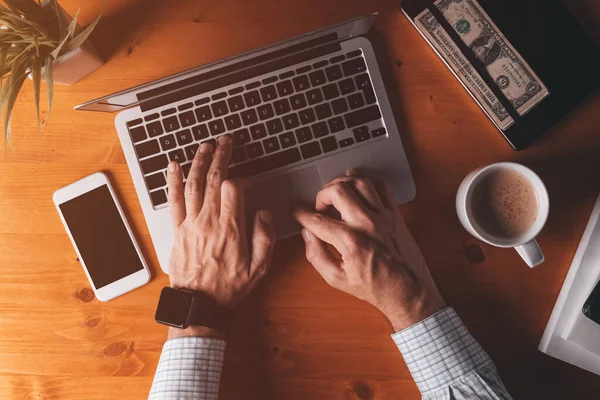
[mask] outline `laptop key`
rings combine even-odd
[[[266,126],[269,134],[272,135],[280,133],[284,131],[283,125],[281,119],[277,118],[266,122]]]
[[[189,163],[183,164],[181,166],[184,178],[184,179],[188,179],[187,178],[191,169],[192,164],[190,161]]]
[[[204,106],[196,109],[195,112],[197,119],[198,122],[203,122],[212,119],[212,114],[209,107],[208,106]]]
[[[317,123],[312,125],[312,131],[315,138],[319,138],[325,136],[329,134],[328,126],[326,122],[319,122]]]
[[[376,97],[372,86],[368,86],[368,87],[363,89],[363,93],[367,104],[371,104],[376,103]]]
[[[279,138],[282,148],[287,148],[292,146],[296,144],[296,141],[293,132],[288,132],[283,134],[279,135]]]
[[[308,108],[299,112],[299,115],[301,123],[306,125],[312,123],[316,121],[316,117],[315,113],[312,108]]]
[[[184,152],[182,149],[176,149],[168,154],[170,162],[171,161],[175,161],[179,163],[181,163],[185,161],[186,160]]]
[[[158,206],[167,202],[167,197],[165,191],[162,189],[150,193],[151,200],[154,206]]]
[[[360,58],[356,58],[343,63],[342,67],[345,76],[354,75],[358,73],[364,72],[367,70],[366,65],[364,60],[361,56]]]
[[[298,115],[294,113],[290,114],[289,114],[284,117],[283,118],[284,125],[286,130],[290,130],[298,127],[300,124],[298,117]]]
[[[274,85],[270,85],[261,89],[260,90],[261,95],[264,102],[265,101],[266,102],[271,101],[277,98],[277,93]]]
[[[258,121],[258,117],[255,109],[251,109],[242,112],[241,115],[244,125],[249,125],[257,122]]]
[[[277,115],[282,115],[287,113],[291,111],[291,109],[290,104],[288,99],[281,99],[276,101],[275,100],[274,105],[275,111]]]
[[[388,133],[387,132],[385,128],[380,128],[371,132],[373,138],[377,137],[384,136]]]
[[[253,140],[258,140],[263,138],[267,136],[267,131],[264,124],[260,123],[261,124],[254,125],[249,128],[250,133]]]
[[[290,80],[286,80],[286,81],[281,82],[276,85],[280,97],[284,97],[293,94],[294,92],[293,86],[291,81]]]
[[[224,101],[220,101],[213,103],[211,106],[213,113],[214,117],[220,117],[225,115],[228,114],[229,110],[228,111],[227,103]]]
[[[365,102],[361,93],[355,93],[347,97],[347,99],[349,104],[352,110],[363,107],[365,104]]]
[[[172,149],[176,147],[176,143],[175,138],[172,134],[159,138],[160,144],[163,151],[166,151]]]
[[[335,133],[344,130],[345,128],[343,119],[340,117],[336,117],[329,120],[328,121],[328,126],[331,133]]]
[[[133,143],[137,143],[138,142],[146,139],[147,137],[146,131],[144,127],[140,126],[129,130]]]
[[[209,124],[209,128],[212,136],[218,135],[225,132],[225,126],[223,122],[223,120],[219,119],[220,120],[215,120],[210,122]]]
[[[199,143],[195,143],[185,148],[185,152],[188,160],[191,161],[193,160],[199,147]]]
[[[249,129],[244,128],[233,133],[233,141],[236,146],[239,146],[250,142],[251,140],[250,134],[248,130]]]
[[[293,78],[293,82],[295,90],[298,92],[303,91],[309,89],[310,85],[308,77],[306,75],[302,75],[295,78]]]
[[[164,154],[160,154],[150,158],[141,161],[140,164],[142,170],[146,175],[159,170],[164,169],[168,166],[168,157]]]
[[[325,138],[321,139],[321,145],[325,153],[333,151],[338,149],[337,139],[333,136],[332,136]]]
[[[369,107],[362,109],[354,111],[343,116],[348,128],[352,128],[359,125],[363,125],[371,121],[377,120],[381,118],[381,113],[377,104]]]
[[[358,88],[358,89],[362,90],[367,104],[372,104],[376,102],[376,98],[373,89],[371,81],[369,75],[365,73],[355,77],[355,82]]]
[[[238,163],[243,162],[247,160],[247,156],[245,147],[237,147],[233,149],[232,154],[232,160],[234,163]]]
[[[318,70],[313,72],[309,74],[310,81],[313,87],[314,86],[319,86],[327,82],[325,75],[325,74],[322,70]]]
[[[352,79],[344,79],[338,83],[341,93],[344,95],[351,93],[357,90],[354,82]]]
[[[264,153],[261,142],[256,142],[248,145],[246,148],[249,158],[253,159],[262,156]],[[230,172],[230,177],[231,175],[231,170]]]
[[[176,135],[177,141],[180,146],[191,143],[193,140],[192,135],[189,129],[187,129],[176,133]]]
[[[234,130],[239,128],[243,125],[242,124],[240,117],[238,114],[233,114],[226,117],[225,118],[225,123],[228,130]]]
[[[196,123],[195,116],[194,118],[194,113],[191,111],[187,111],[185,112],[180,114],[179,116],[179,120],[181,124],[182,127],[187,127],[192,125]],[[190,105],[191,107],[191,102]]]
[[[348,106],[346,101],[345,98],[340,98],[335,100],[331,103],[332,105],[333,110],[335,115],[341,114],[347,111],[348,111]]]
[[[170,115],[175,114],[177,110],[174,108],[169,108],[171,109],[163,110],[161,113],[162,116],[166,116]]]
[[[298,143],[304,143],[311,140],[313,138],[312,135],[311,129],[308,127],[303,127],[295,131],[296,136]]]
[[[229,177],[250,176],[254,175],[277,168],[292,164],[301,160],[300,152],[297,147],[293,147],[286,150],[275,153],[268,156],[257,159],[256,160],[234,166],[229,169]]]
[[[144,117],[144,121],[149,122],[157,119],[161,117],[160,116],[158,113],[153,113],[155,114],[148,115]]]
[[[160,152],[159,142],[155,139],[150,141],[139,144],[134,147],[139,159],[144,158]]]
[[[197,141],[208,138],[209,137],[209,133],[208,128],[206,124],[201,124],[203,125],[199,125],[192,128],[192,132],[195,140]]]
[[[261,98],[259,92],[255,90],[244,94],[244,99],[248,107],[252,107],[257,105],[261,103]]]
[[[348,138],[339,141],[339,144],[341,148],[347,147],[354,144],[354,139],[352,138]]]
[[[229,106],[229,109],[233,112],[241,111],[241,110],[245,108],[245,105],[243,99],[241,95],[240,95],[229,98],[227,101]]]
[[[336,81],[343,77],[343,74],[341,69],[339,65],[333,65],[333,66],[326,68],[325,73],[326,71],[327,78],[329,82]]]
[[[363,126],[353,130],[354,136],[355,139],[357,143],[360,142],[370,139],[371,137],[367,126]]]
[[[325,104],[320,104],[315,107],[315,109],[318,119],[323,119],[331,117],[333,113],[329,104],[327,103],[323,103]]]
[[[325,99],[328,100],[335,99],[333,98],[339,97],[339,93],[338,86],[334,83],[330,84],[323,87],[323,91]]]
[[[300,149],[302,153],[302,158],[306,159],[317,156],[321,154],[322,154],[321,148],[318,141],[314,141],[300,146]]]
[[[163,122],[164,127],[167,132],[170,132],[179,129],[180,127],[179,121],[178,121],[176,116],[172,116],[164,119]]]
[[[263,121],[271,118],[274,116],[274,112],[273,107],[271,104],[265,104],[263,105],[258,107],[258,114],[259,116],[261,121]]]
[[[153,190],[166,185],[166,181],[165,176],[163,172],[161,172],[148,176],[146,176],[145,179],[147,186],[149,190]]]
[[[293,111],[294,110],[298,110],[303,108],[307,106],[306,98],[305,98],[304,94],[300,93],[300,94],[295,95],[290,98]]]
[[[323,101],[323,96],[320,89],[317,89],[319,88],[308,91],[306,94],[308,101],[309,105],[314,105]]]
[[[155,137],[160,135],[164,133],[164,131],[160,121],[156,121],[151,123],[146,126],[146,128],[150,137]]]
[[[126,126],[129,128],[133,127],[137,125],[140,125],[144,121],[140,118],[134,120],[126,122]]]
[[[267,154],[272,153],[280,149],[279,143],[277,137],[273,137],[266,139],[263,141],[263,145],[265,150]]]

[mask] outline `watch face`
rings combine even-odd
[[[192,293],[167,287],[162,290],[155,317],[156,321],[160,323],[176,327],[182,328],[186,327],[187,320],[193,297]]]

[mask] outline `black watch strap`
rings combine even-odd
[[[226,331],[230,321],[232,312],[225,308],[218,305],[213,299],[201,292],[193,292],[193,298],[188,315],[187,326],[198,326],[211,328],[222,332]]]

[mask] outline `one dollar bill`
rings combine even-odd
[[[475,0],[438,0],[434,3],[465,43],[485,66],[489,74],[519,114],[524,115],[550,94],[547,88],[523,58],[509,42],[487,14]],[[424,10],[415,20],[416,26],[450,67],[500,129],[505,130],[515,122],[488,86],[429,10]]]

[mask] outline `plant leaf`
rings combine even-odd
[[[72,38],[74,33],[77,26],[77,21],[80,11],[79,9],[76,14],[73,18],[67,29],[67,33],[55,50],[51,53],[55,60],[56,59],[57,59],[61,52],[64,45]]]
[[[6,106],[4,117],[4,126],[5,138],[6,142],[12,146],[11,133],[11,125],[13,109],[20,91],[26,78],[27,78],[27,72],[17,77],[11,79],[11,83],[10,87],[8,87],[6,96],[3,96],[2,104],[6,104],[5,108]],[[11,72],[11,78],[14,76]]]
[[[72,50],[79,47],[86,41],[97,25],[101,18],[103,14],[99,14],[93,22],[88,25],[85,29],[70,41],[67,46],[66,51]]]
[[[52,104],[53,92],[53,73],[54,59],[49,53],[46,58],[44,69],[45,69],[45,77],[47,96],[47,100],[48,104],[46,117],[42,126],[42,130],[43,130],[49,118]]]
[[[31,67],[31,71],[33,83],[34,93],[34,100],[36,112],[37,120],[37,125],[38,135],[40,132],[40,92],[41,76],[42,62],[38,56]]]

